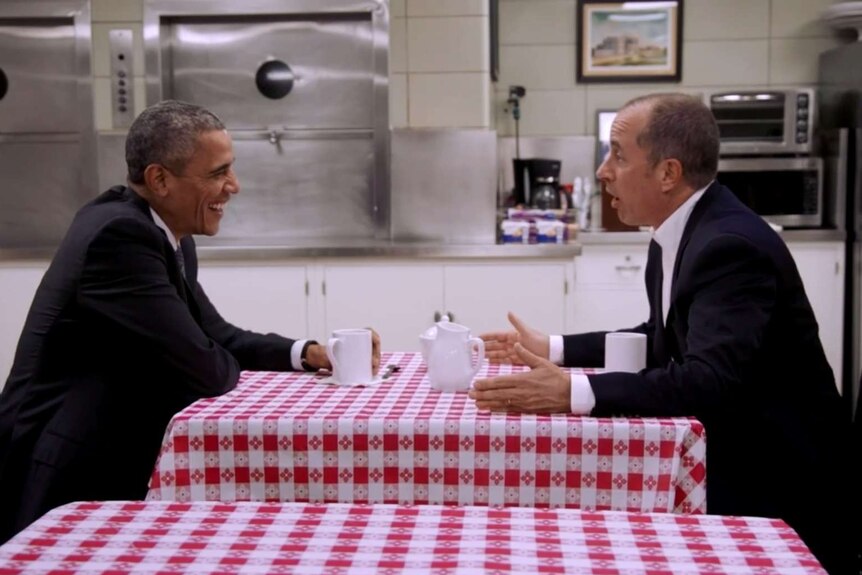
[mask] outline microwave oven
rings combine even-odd
[[[704,94],[705,102],[715,117],[720,133],[720,152],[722,156],[796,154],[806,155],[812,153],[815,117],[815,91],[811,88],[790,88],[741,91],[711,91]]]
[[[717,180],[737,195],[747,206],[770,222],[783,227],[815,228],[824,226],[823,169],[823,159],[815,157],[795,158],[750,157],[746,158],[724,158],[719,160]]]

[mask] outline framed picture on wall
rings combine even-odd
[[[602,0],[578,0],[576,13],[577,47],[576,77],[578,82],[586,83],[607,82],[679,82],[681,78],[683,0],[610,2]]]

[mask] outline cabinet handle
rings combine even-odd
[[[626,271],[636,272],[640,270],[642,266],[638,264],[634,264],[630,265],[616,265],[615,268],[618,272],[628,272]]]

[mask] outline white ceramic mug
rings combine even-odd
[[[372,369],[372,335],[370,329],[342,329],[333,331],[332,336],[327,343],[326,353],[332,366],[332,374],[335,381],[342,384],[366,384],[371,382],[373,378]]]
[[[646,367],[647,336],[641,333],[619,332],[606,333],[605,344],[605,370],[615,372],[626,372],[637,373]]]

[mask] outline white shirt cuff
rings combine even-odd
[[[556,365],[562,365],[564,358],[564,352],[563,337],[560,335],[549,335],[549,361]]]
[[[301,354],[303,347],[307,340],[306,338],[301,340],[297,340],[292,344],[290,353],[291,355],[291,364],[294,370],[299,371],[303,371],[302,361]]]
[[[596,400],[587,376],[580,374],[571,374],[571,386],[570,405],[572,413],[578,415],[588,415],[595,406]]]

